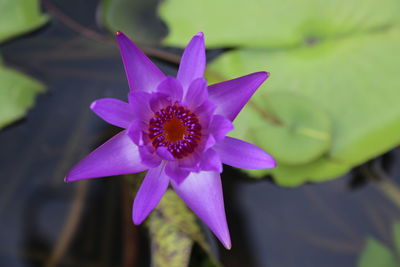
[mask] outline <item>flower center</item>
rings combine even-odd
[[[197,146],[201,136],[201,130],[202,128],[196,115],[189,110],[177,104],[174,104],[162,109],[155,113],[154,117],[150,119],[149,126],[149,136],[152,141],[153,146],[157,148],[161,146],[167,147],[169,152],[176,158],[182,158],[192,153]]]

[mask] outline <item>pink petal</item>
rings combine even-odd
[[[269,74],[266,72],[258,72],[243,76],[238,78],[215,84],[208,86],[209,95],[210,99],[216,103],[218,107],[216,111],[217,114],[220,114],[228,118],[232,121],[234,120],[244,106],[255,92],[260,85],[268,78]]]
[[[126,131],[122,131],[110,139],[87,156],[72,168],[72,169],[67,175],[65,179],[66,182],[70,182],[78,180],[101,177],[133,173],[141,172],[148,169],[147,165],[142,164],[139,155],[138,148],[126,134]]]
[[[161,164],[157,167],[149,170],[141,185],[139,190],[136,195],[133,206],[132,215],[132,219],[135,225],[141,224],[143,221],[149,214],[157,205],[161,199],[167,189],[169,184],[169,180],[168,176],[164,173],[164,164]]]
[[[254,145],[241,140],[229,137],[225,137],[223,140],[218,143],[213,147],[218,153],[223,163],[229,165],[239,168],[248,169],[255,169],[274,168],[276,165],[274,158],[268,154],[258,147]]]
[[[182,87],[180,83],[177,79],[173,77],[167,76],[159,85],[157,88],[157,91],[170,97],[171,100],[176,101],[181,101],[183,96],[183,91]]]
[[[181,82],[185,93],[190,85],[195,79],[203,77],[205,69],[206,63],[205,45],[204,41],[204,37],[203,33],[197,33],[191,40],[185,49],[182,57],[177,75],[177,79]]]
[[[100,99],[93,102],[90,107],[97,115],[107,122],[113,125],[123,128],[128,128],[130,124],[134,117],[132,109],[129,104],[124,102],[117,99],[109,98]]]
[[[216,172],[207,172],[203,172],[195,173],[191,173],[182,183],[178,184],[173,180],[170,181],[175,191],[194,212],[197,216],[201,218],[227,249],[231,249],[231,242],[226,219],[220,175]]]
[[[191,83],[187,92],[185,99],[186,104],[190,107],[194,109],[196,108],[205,102],[208,98],[207,83],[205,79],[203,78],[198,78]]]
[[[136,90],[140,90],[150,92],[155,91],[159,83],[163,80],[165,76],[136,46],[126,35],[121,32],[117,32],[116,37],[119,47],[129,85],[131,91]]]

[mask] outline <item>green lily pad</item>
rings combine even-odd
[[[332,122],[332,142],[329,150],[323,155],[336,164],[331,164],[322,177],[319,173],[323,166],[317,161],[298,167],[299,177],[294,178],[296,166],[292,164],[290,168],[280,167],[279,160],[277,169],[272,171],[281,184],[293,185],[292,178],[304,181],[324,180],[320,177],[330,179],[345,172],[351,167],[362,163],[400,144],[400,106],[398,102],[400,98],[400,77],[397,70],[400,63],[400,54],[397,49],[400,45],[400,29],[393,27],[388,29],[338,40],[329,40],[302,47],[284,50],[243,49],[225,53],[209,66],[212,77],[221,77],[228,79],[252,72],[266,70],[271,71],[271,76],[258,91],[253,100],[264,108],[267,99],[276,92],[288,91],[301,95],[322,107]],[[251,120],[259,120],[258,111],[250,106],[242,111],[247,119],[235,124],[238,137],[255,123]],[[267,151],[270,151],[264,140],[273,140],[277,134],[260,122],[260,127],[253,137],[247,136]],[[285,108],[277,109],[274,114],[283,113]],[[302,177],[303,166],[307,170],[307,176]],[[255,137],[259,134],[263,133],[264,141]],[[316,113],[320,113],[320,109],[314,109]],[[292,175],[286,175],[288,169]],[[264,174],[270,173],[264,170]]]
[[[351,166],[335,161],[325,156],[307,164],[299,165],[292,165],[278,164],[277,168],[266,170],[262,170],[258,169],[254,170],[244,170],[253,177],[258,178],[263,178],[267,174],[273,175],[275,181],[277,185],[288,187],[294,187],[298,186],[302,184],[306,181],[315,182],[327,181],[328,180],[333,179],[342,174],[350,170]]]
[[[171,45],[184,46],[187,39],[191,37],[195,32],[204,31],[208,47],[277,47],[281,48],[294,46],[317,39],[323,39],[367,32],[385,27],[399,22],[400,2],[396,0],[383,0],[379,1],[371,0],[360,1],[356,0],[338,0],[334,1],[304,0],[300,1],[292,0],[207,0],[197,1],[175,0],[167,0],[162,2],[159,11],[160,15],[168,24],[170,32],[164,43]]]
[[[253,103],[248,104],[244,111],[240,113],[235,121],[236,129],[234,132],[235,137],[257,144],[265,148],[268,148],[268,152],[273,155],[279,164],[294,165],[299,165],[308,163],[317,159],[329,150],[331,143],[331,122],[327,114],[320,106],[301,95],[292,92],[284,91],[275,91],[270,93],[263,99],[256,97]]]
[[[49,16],[42,14],[40,10],[40,1],[36,0],[0,0],[0,8],[1,12],[0,21],[0,43],[4,41],[17,36],[28,32],[40,27],[45,24],[49,20]]]
[[[375,240],[371,238],[368,238],[364,249],[359,260],[358,267],[394,267],[399,266],[399,264],[391,251],[386,246]]]
[[[136,42],[143,44],[148,44],[152,45],[160,43],[162,37],[166,35],[166,28],[162,21],[156,17],[156,7],[159,2],[158,0],[134,1],[136,0],[102,0],[102,1],[99,7],[99,22],[108,30],[113,33],[117,31],[122,31],[129,36]]]
[[[0,66],[0,129],[4,127],[12,122],[21,118],[26,114],[27,110],[33,106],[35,98],[37,94],[44,91],[45,87],[39,82],[31,78],[16,71]]]

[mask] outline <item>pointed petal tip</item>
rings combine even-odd
[[[95,101],[93,101],[90,105],[90,109],[93,110],[95,109],[96,104],[97,100]]]
[[[264,166],[260,166],[262,170],[263,169],[269,169],[276,168],[277,164],[277,163],[274,157],[264,151]]]
[[[133,224],[137,226],[141,224],[143,222],[144,218],[141,218],[136,215],[138,214],[132,213],[132,220]]]
[[[71,171],[69,172],[68,172],[64,178],[64,182],[67,183],[68,183],[72,182],[77,181],[73,179],[73,174],[70,174],[73,172]]]
[[[165,75],[158,68],[134,43],[129,37],[122,32],[118,31],[115,36],[118,44],[123,63],[129,86],[131,90],[138,90],[148,92],[154,91],[159,83],[164,79]]]
[[[276,168],[277,167],[277,163],[275,159],[273,157],[272,161],[271,168]]]
[[[262,79],[264,81],[269,78],[270,74],[271,73],[264,71],[260,71],[262,72],[257,72],[254,74],[258,74]]]
[[[223,245],[227,250],[231,250],[232,246],[230,238],[229,239],[223,242],[221,241]]]
[[[75,177],[72,169],[64,178],[64,182],[67,183],[68,183],[74,182],[79,180],[81,179],[76,179],[76,175]]]
[[[198,32],[195,36],[195,37],[199,37],[204,38],[204,33],[202,32]]]
[[[130,40],[128,36],[126,35],[121,31],[116,31],[115,34],[115,38],[118,39],[116,40],[120,42],[125,39],[129,39]]]

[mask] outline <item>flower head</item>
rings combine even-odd
[[[108,123],[125,129],[102,145],[77,164],[66,176],[66,182],[92,178],[148,171],[134,200],[132,216],[134,224],[140,224],[156,206],[170,184],[175,191],[185,202],[210,228],[227,249],[231,247],[230,237],[225,214],[220,175],[223,163],[240,168],[254,169],[275,167],[274,159],[258,147],[246,142],[225,135],[233,129],[232,122],[256,90],[268,77],[267,72],[258,72],[209,86],[203,77],[206,65],[204,37],[201,32],[194,36],[184,51],[176,78],[165,76],[133,43],[130,39],[121,32],[117,32],[116,36],[124,65],[130,89],[128,103],[115,99],[107,98],[92,102],[91,109]]]

